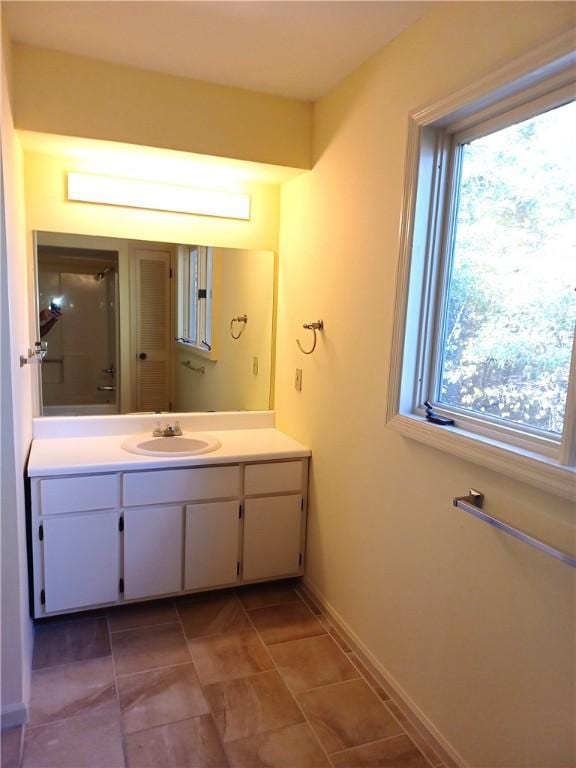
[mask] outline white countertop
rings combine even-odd
[[[311,453],[308,448],[275,428],[249,428],[251,429],[202,430],[206,434],[220,441],[221,447],[209,453],[182,457],[141,455],[128,452],[120,446],[131,434],[81,437],[55,437],[37,438],[33,440],[28,465],[28,476],[35,477],[103,472],[111,472],[150,469],[216,465],[226,463],[307,457]]]

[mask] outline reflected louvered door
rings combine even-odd
[[[140,246],[132,251],[135,279],[135,307],[136,331],[135,336],[136,358],[136,410],[141,411],[170,411],[170,273],[171,251],[167,249],[154,249]]]

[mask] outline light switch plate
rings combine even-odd
[[[295,378],[295,389],[298,391],[302,391],[302,369],[298,368],[296,369]]]

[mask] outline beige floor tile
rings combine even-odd
[[[19,768],[20,764],[22,733],[22,725],[1,730],[1,754],[0,765],[4,768]]]
[[[223,741],[231,741],[303,721],[302,713],[277,672],[271,671],[256,675],[209,686],[204,689],[211,708],[216,726]]]
[[[332,626],[329,631],[329,633],[344,653],[351,653],[351,649],[348,643],[340,632],[336,628]]]
[[[300,588],[298,592],[301,598],[315,615],[322,616],[322,610],[318,604],[314,600],[304,589]]]
[[[198,679],[193,664],[178,666],[130,675],[118,678],[118,689],[124,732],[129,733],[150,728],[168,723],[209,713],[209,708]]]
[[[376,742],[331,755],[331,759],[334,764],[335,768],[431,768],[428,762],[410,739],[404,735],[399,736]]]
[[[302,723],[229,743],[225,745],[231,768],[330,768],[330,764],[307,724]]]
[[[348,660],[329,635],[323,635],[318,637],[308,638],[269,646],[269,651],[281,674],[291,691],[297,693],[317,687],[360,677],[360,673]]]
[[[228,762],[210,716],[202,716],[196,718],[185,720],[132,734],[126,737],[126,747],[128,768],[227,768]]]
[[[324,747],[330,753],[400,734],[402,730],[383,704],[363,680],[354,680],[316,689],[300,694],[297,698]]]
[[[154,601],[127,605],[111,608],[108,612],[108,616],[111,631],[115,632],[167,623],[178,622],[178,617],[172,601],[164,601],[158,602]]]
[[[131,630],[112,634],[112,645],[117,674],[122,675],[190,662],[190,656],[182,630],[179,624],[164,624],[153,627]]]
[[[218,596],[203,600],[194,600],[190,602],[183,601],[178,603],[178,610],[186,636],[190,639],[229,632],[250,627],[250,622],[242,605],[236,596],[225,595],[227,596]]]
[[[110,655],[110,646],[107,620],[103,617],[88,619],[52,622],[35,626],[35,632],[33,662],[32,669],[40,669],[46,667]]]
[[[390,699],[390,695],[372,674],[365,665],[358,657],[356,654],[352,653],[348,656],[352,662],[356,667],[364,678],[374,690],[381,700],[386,701]]]
[[[250,611],[250,617],[266,644],[280,643],[325,634],[324,628],[301,601],[257,609]]]
[[[386,706],[397,719],[406,732],[434,767],[442,763],[442,758],[436,752],[433,745],[419,733],[393,700],[386,701]]]
[[[71,718],[55,723],[27,728],[25,736],[23,768],[123,768],[124,764],[120,726],[118,717],[105,713],[100,712]]]
[[[111,657],[102,657],[74,663],[37,670],[32,673],[29,721],[31,725],[46,723],[94,711],[107,711],[116,716],[118,713],[112,661]]]
[[[273,582],[271,583],[254,585],[241,588],[237,593],[245,608],[249,610],[301,600],[300,596],[296,593],[294,582]]]
[[[347,654],[353,652],[348,643],[343,636],[334,625],[331,620],[324,616],[319,616],[318,618],[320,622],[338,645],[343,652]]]
[[[274,667],[273,661],[254,630],[242,630],[237,632],[224,635],[216,635],[195,640],[189,642],[189,646],[202,686],[246,676],[269,670]]]

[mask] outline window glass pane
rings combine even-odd
[[[191,249],[189,255],[189,280],[188,303],[188,337],[190,341],[196,343],[198,339],[198,329],[197,325],[198,305],[198,253],[196,249]]]
[[[212,345],[212,312],[213,290],[213,262],[212,249],[207,247],[206,264],[206,279],[207,295],[206,302],[205,325],[205,339],[210,348]]]
[[[576,190],[575,144],[576,106],[576,101],[471,142],[462,148],[460,189],[456,213],[454,242],[444,322],[439,397],[440,402],[558,434],[562,432],[576,313],[576,257],[575,224]]]

